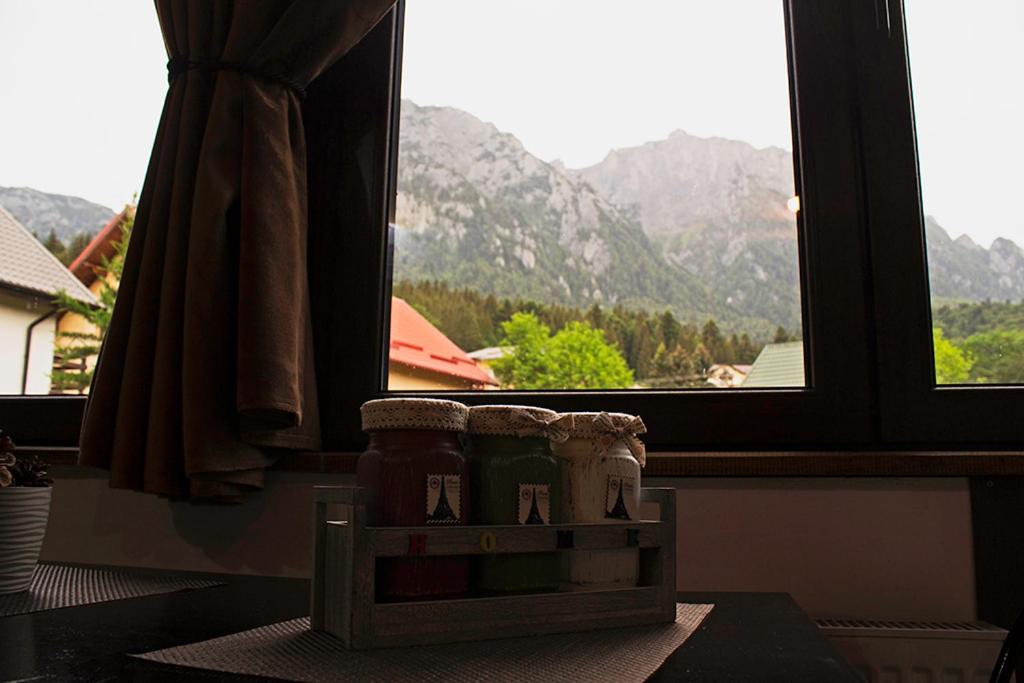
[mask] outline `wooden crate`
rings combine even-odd
[[[311,628],[332,633],[353,649],[418,645],[621,627],[674,621],[676,616],[675,489],[642,488],[642,501],[659,505],[658,520],[591,524],[424,527],[371,527],[366,525],[369,490],[355,487],[314,487],[315,548],[311,603]],[[452,555],[460,556],[536,552],[570,552],[574,551],[638,547],[640,558],[639,587],[631,588],[425,601],[376,603],[375,598],[375,565],[377,558],[407,557],[411,548],[416,548],[416,557]],[[348,521],[330,521],[329,506],[347,506]]]

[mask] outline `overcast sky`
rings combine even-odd
[[[778,1],[602,0],[408,0],[403,95],[420,104],[457,106],[518,136],[532,153],[576,167],[599,162],[609,150],[662,138],[673,130],[745,140],[756,146],[791,147],[782,5]],[[165,52],[151,1],[139,0],[0,0],[0,184],[75,195],[119,209],[140,188],[166,90]],[[1024,94],[1018,85],[1024,38],[1024,4],[1019,0],[978,0],[967,14],[958,0],[907,0],[926,209],[955,236],[965,232],[987,247],[996,236],[1008,236],[1024,246],[1024,216],[1016,200],[1024,181]],[[977,68],[981,63],[998,65],[986,72]]]

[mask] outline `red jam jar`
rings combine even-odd
[[[445,400],[401,398],[369,401],[361,407],[362,429],[370,435],[369,446],[357,462],[357,484],[371,491],[373,500],[367,510],[372,526],[425,526],[466,524],[470,504],[467,462],[462,452],[458,436],[466,431],[468,408],[461,403]],[[460,596],[469,588],[469,558],[453,557],[378,559],[376,574],[377,598],[381,600],[409,600]]]

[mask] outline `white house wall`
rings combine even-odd
[[[27,329],[32,322],[53,308],[45,297],[33,297],[0,290],[0,395],[21,394],[22,388],[23,365]],[[55,314],[34,327],[29,363],[29,369],[26,394],[48,394],[50,389],[50,376],[52,372],[53,353],[56,319]]]

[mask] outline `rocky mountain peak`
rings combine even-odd
[[[960,246],[967,249],[983,249],[978,245],[966,234],[962,234],[953,241]]]
[[[636,205],[645,231],[651,236],[669,235],[697,228],[706,221],[740,223],[756,218],[787,219],[786,202],[794,193],[792,153],[778,148],[757,149],[748,143],[720,138],[701,138],[677,129],[666,139],[612,151],[598,164],[578,170],[578,174],[614,203],[622,205]]]
[[[0,204],[5,208],[23,225],[43,239],[53,230],[62,241],[66,242],[79,233],[94,234],[116,213],[108,208],[78,197],[43,192],[29,187],[0,187]]]

